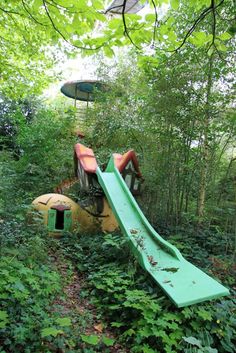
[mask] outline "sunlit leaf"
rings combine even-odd
[[[94,335],[84,335],[82,334],[80,335],[83,342],[93,345],[97,345],[100,339],[98,336]]]
[[[107,346],[113,346],[115,342],[115,339],[113,339],[109,337],[103,336],[102,338],[102,342]]]
[[[41,336],[44,337],[51,336],[56,337],[58,335],[63,333],[63,331],[55,328],[54,327],[50,327],[48,328],[44,328],[41,332]]]
[[[72,325],[71,320],[72,319],[65,317],[67,318],[60,318],[56,319],[56,323],[57,323],[61,326],[63,327],[70,326]]]
[[[171,0],[170,3],[171,3],[171,7],[175,10],[177,10],[179,6],[179,0]]]
[[[220,39],[223,41],[225,41],[231,39],[231,35],[227,32],[225,32],[220,35],[216,37]]]

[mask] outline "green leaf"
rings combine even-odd
[[[4,311],[0,310],[0,328],[5,328],[7,323],[8,323],[8,315],[6,311]]]
[[[141,347],[139,348],[141,348],[143,353],[156,353],[156,350],[153,350],[153,349],[149,347],[150,346],[145,344]]]
[[[7,323],[6,321],[0,321],[0,328],[5,328]]]
[[[45,337],[50,336],[56,337],[58,334],[62,334],[64,332],[61,330],[59,330],[53,327],[48,327],[50,328],[46,328],[41,331],[41,337]]]
[[[171,7],[175,10],[177,10],[179,6],[179,0],[171,0],[170,3],[171,3]]]
[[[112,58],[114,56],[114,52],[110,47],[106,46],[103,47],[104,53],[107,57]]]
[[[207,52],[207,55],[210,56],[212,55],[214,51],[214,47],[212,45]]]
[[[218,350],[214,348],[208,347],[204,347],[205,351],[205,352],[210,353],[218,353]]]
[[[150,22],[155,22],[156,18],[155,14],[147,14],[145,17],[145,21]]]
[[[56,319],[56,324],[57,322],[60,326],[65,327],[70,326],[72,325],[71,320],[71,319],[66,317],[64,318],[60,318]]]
[[[125,323],[119,322],[112,322],[111,325],[113,327],[118,327],[118,328],[127,325]]]
[[[172,26],[175,22],[175,18],[172,16],[168,18],[167,23],[166,21],[167,26]]]
[[[198,340],[194,337],[190,336],[191,337],[183,337],[183,340],[188,343],[192,345],[197,346],[199,348],[201,348],[202,347],[201,342],[202,341]]]
[[[113,19],[109,22],[108,27],[111,29],[118,29],[116,28],[122,25],[122,21],[120,19],[116,18]]]
[[[83,342],[93,345],[97,345],[100,339],[97,335],[84,335],[82,334],[80,335]]]
[[[231,37],[231,35],[227,32],[225,32],[220,35],[216,37],[223,41],[229,40]]]
[[[161,26],[160,29],[160,33],[163,35],[167,34],[167,36],[170,29],[168,25],[165,24]]]
[[[15,288],[23,292],[23,290],[24,292],[26,288],[25,287],[22,283],[23,282],[17,281],[14,286]]]
[[[136,334],[136,332],[131,328],[127,330],[122,334],[125,336],[131,336]]]
[[[225,52],[227,51],[227,47],[222,43],[223,44],[218,44],[216,45],[218,50]]]
[[[110,338],[105,336],[102,337],[102,342],[107,346],[113,346],[115,342],[115,339]]]
[[[103,22],[106,22],[106,16],[103,14],[97,11],[96,14],[96,20]]]
[[[103,10],[104,8],[104,6],[103,1],[97,0],[92,0],[93,5],[96,9],[97,10]]]
[[[200,318],[201,317],[203,320],[208,321],[212,321],[212,317],[211,313],[206,310],[202,309],[200,310],[197,311],[197,312]]]
[[[177,40],[177,36],[175,32],[173,31],[169,31],[168,36],[168,37],[171,42],[175,42]]]
[[[194,42],[192,43],[198,46],[201,46],[207,42],[207,36],[205,32],[195,32],[193,36],[192,42]]]
[[[7,320],[8,315],[6,311],[4,311],[0,310],[0,320]]]
[[[32,4],[32,9],[36,12],[38,12],[40,7],[42,6],[42,1],[40,0],[34,0]]]
[[[138,332],[142,337],[146,337],[146,338],[154,335],[154,330],[150,327],[152,326],[145,326],[141,328]]]

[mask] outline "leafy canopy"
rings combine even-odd
[[[114,15],[105,12],[105,7],[109,4],[101,0],[13,0],[3,0],[0,7],[0,58],[1,62],[0,77],[0,83],[8,82],[7,87],[9,91],[18,89],[24,95],[23,87],[27,86],[28,90],[35,92],[43,88],[47,83],[50,68],[62,59],[62,52],[74,56],[80,49],[86,54],[90,54],[102,49],[106,56],[113,56],[113,48],[131,44],[140,52],[152,48],[169,54],[179,50],[188,42],[197,47],[207,45],[209,51],[215,48],[219,51],[227,51],[227,43],[235,32],[233,16],[233,0],[200,0],[196,1],[176,0],[149,0],[146,6],[146,15],[142,16],[138,14],[126,14]],[[221,18],[225,24],[224,27],[217,25]],[[147,2],[141,0],[141,4]]]

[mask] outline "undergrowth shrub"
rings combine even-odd
[[[43,347],[43,341],[41,337],[41,330],[54,322],[54,318],[50,311],[50,306],[54,297],[58,294],[61,289],[61,281],[60,276],[52,267],[48,260],[47,249],[47,242],[44,233],[35,233],[35,226],[31,228],[24,223],[13,219],[10,221],[4,220],[0,225],[0,242],[1,246],[0,251],[1,256],[0,261],[0,346],[1,352],[48,352]]]
[[[7,316],[6,324],[1,330],[1,345],[9,351],[25,351],[33,352],[32,348],[37,349],[41,346],[39,335],[40,331],[45,323],[50,322],[50,318],[48,309],[51,297],[59,292],[60,285],[59,275],[47,266],[25,261],[18,259],[19,253],[15,251],[2,257],[0,261],[0,287],[1,309]],[[30,348],[25,348],[30,345]]]
[[[120,234],[108,235],[100,235],[93,236],[83,235],[78,238],[74,237],[62,239],[63,252],[75,262],[79,271],[84,273],[87,277],[88,283],[83,292],[84,297],[89,297],[98,310],[98,315],[109,323],[122,343],[126,345],[132,352],[157,353],[168,352],[166,353],[184,352],[213,353],[234,352],[236,332],[236,301],[232,298],[225,298],[180,309],[175,308],[168,298],[166,298],[150,277],[143,272],[131,255],[124,237]]]
[[[228,285],[236,288],[236,269],[234,247],[234,234],[225,231],[219,227],[217,229],[213,226],[198,229],[195,224],[189,224],[186,226],[170,227],[169,229],[162,232],[169,241],[178,248],[187,259],[202,269],[207,269],[208,272]]]

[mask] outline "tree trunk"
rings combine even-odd
[[[198,198],[197,215],[199,218],[199,222],[200,224],[203,216],[204,216],[205,206],[206,193],[207,181],[207,176],[209,165],[209,132],[211,117],[211,106],[210,101],[213,79],[212,75],[213,63],[213,53],[209,59],[209,63],[207,79],[207,89],[206,96],[205,113],[205,117],[203,123],[202,146],[202,163],[200,172],[200,176],[199,191]]]

